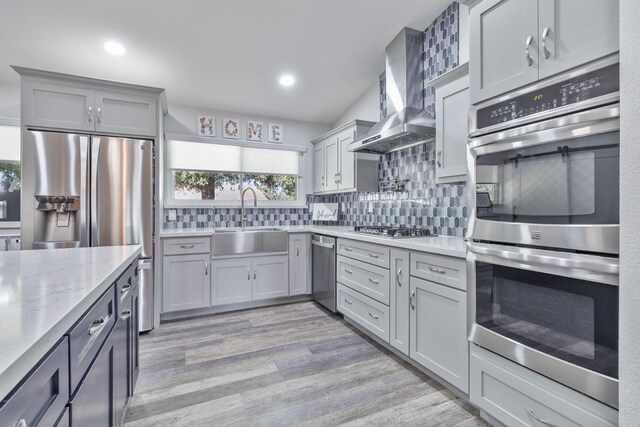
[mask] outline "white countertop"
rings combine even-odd
[[[393,238],[363,234],[354,232],[354,227],[350,226],[335,226],[306,225],[302,226],[279,226],[257,227],[247,227],[247,229],[276,228],[288,231],[289,233],[304,232],[315,233],[367,242],[410,250],[433,253],[460,258],[466,258],[466,245],[464,239],[460,237],[438,236],[425,237]],[[216,230],[212,228],[207,229],[166,229],[160,232],[160,238],[181,237],[207,237],[212,235]]]
[[[141,250],[139,245],[106,247],[0,252],[0,399],[4,398],[92,305],[139,254]]]

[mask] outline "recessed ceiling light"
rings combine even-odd
[[[279,82],[281,85],[286,87],[291,86],[295,83],[295,79],[293,76],[289,75],[284,75],[280,77]]]
[[[104,47],[107,52],[113,55],[120,56],[124,54],[125,50],[123,46],[119,43],[114,41],[108,41],[104,43]]]

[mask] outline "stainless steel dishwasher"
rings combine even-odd
[[[328,236],[314,234],[311,241],[312,245],[312,295],[314,299],[328,309],[335,313],[336,307],[336,239]]]

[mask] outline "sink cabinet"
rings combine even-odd
[[[274,256],[256,257],[252,259],[253,272],[252,295],[252,300],[285,297],[289,295],[288,266],[288,257],[285,255],[278,255]]]

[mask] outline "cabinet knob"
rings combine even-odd
[[[97,115],[98,123],[101,123],[102,119],[101,112],[102,114],[102,111],[100,107],[98,107],[97,110]]]
[[[296,243],[296,256],[299,256],[300,254],[299,249],[299,245],[300,244]]]
[[[532,37],[531,35],[527,37],[525,45],[525,54],[528,66],[532,66],[533,64],[533,60],[531,56],[530,57],[529,49],[533,41],[533,35]]]
[[[546,39],[549,35],[550,29],[549,27],[545,27],[543,30],[541,38],[541,44],[543,52],[543,53],[545,59],[549,59],[550,55],[550,53],[546,46]]]
[[[87,114],[88,112],[88,121],[91,122],[93,121],[93,107],[89,106],[88,109]]]

